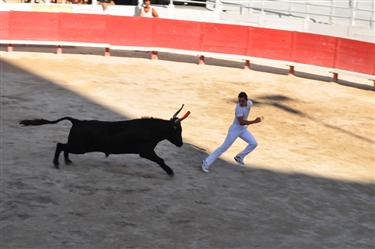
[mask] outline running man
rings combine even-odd
[[[247,130],[247,126],[253,124],[261,122],[263,118],[259,117],[251,121],[247,120],[251,108],[253,104],[251,100],[248,100],[247,94],[245,92],[241,92],[238,96],[238,102],[235,109],[235,117],[233,122],[228,131],[227,136],[223,144],[210,154],[207,158],[203,160],[201,165],[203,172],[207,173],[209,172],[209,168],[219,156],[223,153],[232,145],[235,140],[239,137],[249,144],[242,152],[241,152],[234,157],[234,160],[241,166],[245,166],[244,158],[257,147],[257,143],[255,139],[251,133]]]

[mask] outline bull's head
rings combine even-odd
[[[183,109],[184,105],[182,105],[180,109],[174,114],[170,120],[172,127],[173,131],[169,134],[171,134],[168,140],[175,145],[179,147],[181,147],[183,144],[182,135],[182,131],[181,122],[190,115],[190,111],[186,112],[186,113],[182,118],[178,118],[177,116],[181,111]]]

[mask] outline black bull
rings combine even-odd
[[[182,118],[176,118],[183,107],[183,105],[173,116],[170,120],[166,120],[150,118],[146,118],[123,121],[113,121],[115,122],[92,120],[80,120],[69,117],[66,117],[51,121],[43,119],[23,120],[19,123],[25,126],[34,126],[48,124],[54,124],[64,120],[68,120],[73,124],[70,130],[67,144],[57,143],[56,149],[53,161],[56,168],[59,169],[59,155],[63,150],[65,164],[71,164],[72,162],[69,158],[69,153],[76,154],[83,154],[89,152],[103,152],[107,157],[111,154],[138,154],[143,158],[156,162],[168,175],[173,176],[174,174],[173,170],[165,164],[164,160],[157,155],[154,150],[157,144],[161,141],[166,139],[175,145],[179,147],[183,146],[181,121],[187,117],[191,112],[187,112]]]

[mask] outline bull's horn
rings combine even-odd
[[[180,122],[187,118],[190,114],[192,112],[189,111],[187,112],[186,113],[183,117],[178,119],[176,122]]]
[[[177,117],[177,116],[183,108],[184,106],[184,104],[182,104],[181,108],[173,115],[172,119],[178,118]]]

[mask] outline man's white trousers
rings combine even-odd
[[[247,127],[238,127],[237,125],[233,125],[229,128],[227,136],[223,144],[214,151],[204,160],[207,166],[209,166],[219,157],[233,144],[235,140],[239,137],[243,140],[248,143],[248,146],[241,152],[236,156],[241,157],[239,158],[243,159],[252,151],[256,148],[257,144],[257,143],[254,137],[246,128]]]

